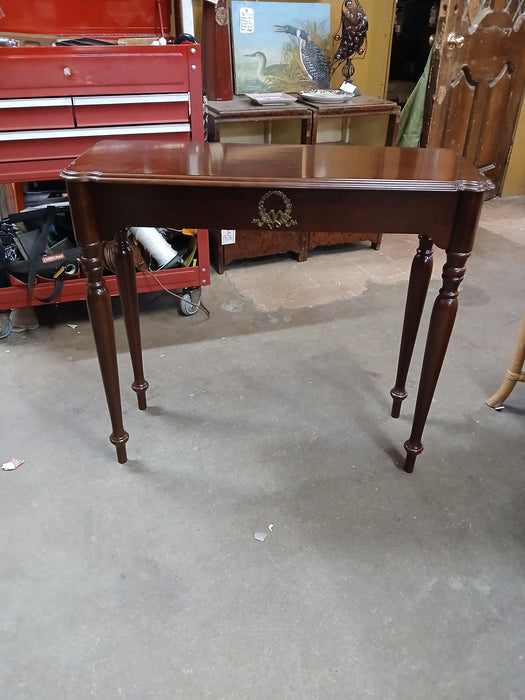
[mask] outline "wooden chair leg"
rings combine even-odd
[[[524,370],[525,362],[525,317],[524,315],[516,346],[503,382],[495,394],[486,400],[486,404],[493,408],[500,408],[511,393],[517,382],[525,382],[525,374]]]

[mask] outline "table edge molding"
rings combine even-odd
[[[156,186],[187,186],[204,188],[209,187],[217,188],[262,189],[268,188],[294,190],[309,189],[323,189],[351,191],[376,190],[379,184],[386,191],[411,192],[421,190],[436,192],[458,192],[463,191],[483,193],[493,191],[494,185],[489,181],[456,180],[446,181],[418,180],[403,181],[392,179],[351,179],[347,180],[335,179],[285,179],[267,178],[255,179],[196,176],[170,176],[148,174],[143,178],[137,174],[106,174],[99,171],[84,172],[66,169],[61,172],[61,178],[69,181],[111,184],[146,184]]]

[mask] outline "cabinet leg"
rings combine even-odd
[[[309,233],[305,232],[298,233],[299,244],[298,261],[301,262],[305,262],[308,257],[308,253]]]
[[[382,240],[382,234],[378,234],[375,241],[371,242],[371,245],[372,249],[376,250],[376,251],[380,249],[381,244]]]
[[[217,270],[218,274],[223,274],[226,266],[225,261],[225,255],[224,248],[221,243],[219,247],[218,255],[217,260]]]

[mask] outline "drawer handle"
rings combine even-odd
[[[70,76],[72,73],[71,69],[68,67],[64,67],[63,71],[65,76]]]

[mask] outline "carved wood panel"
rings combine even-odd
[[[422,139],[423,145],[449,147],[471,160],[494,180],[498,192],[501,187],[523,88],[525,56],[525,0],[458,0],[452,4],[442,0],[439,16],[426,101],[426,127]]]

